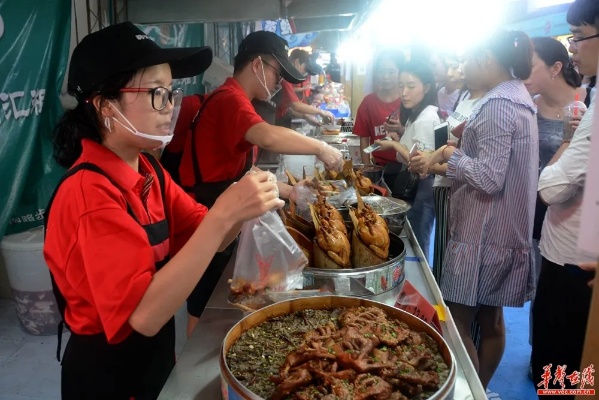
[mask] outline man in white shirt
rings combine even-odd
[[[586,366],[580,366],[591,296],[591,291],[587,284],[590,274],[576,266],[580,261],[578,257],[577,242],[580,224],[582,200],[590,149],[591,126],[595,109],[595,97],[592,91],[590,107],[583,117],[571,141],[565,141],[539,177],[538,191],[543,201],[549,205],[544,221],[540,243],[542,258],[542,268],[533,307],[533,347],[532,358],[534,382],[540,381],[545,367],[552,363],[554,374],[556,366],[567,365],[567,374],[577,371],[581,372]],[[599,54],[599,3],[595,0],[576,0],[569,9],[567,18],[573,36],[568,38],[572,61],[581,74],[593,76],[597,73]],[[550,383],[549,388],[554,388]]]

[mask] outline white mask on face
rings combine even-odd
[[[126,129],[135,135],[143,138],[158,141],[162,144],[154,149],[159,149],[163,148],[168,144],[169,144],[173,137],[173,131],[174,125],[171,120],[171,129],[169,135],[153,135],[141,132],[136,129],[133,125],[121,112],[111,101],[110,103],[114,109],[124,120],[129,126],[126,125],[114,117],[112,117],[113,120],[121,125]],[[175,121],[176,124],[176,118]]]
[[[263,99],[257,99],[265,102],[269,102],[276,93],[281,90],[281,84],[277,84],[274,89],[272,93],[271,92],[268,88],[266,84],[266,80],[264,68],[264,64],[260,56],[259,58],[261,62],[262,72],[264,82],[260,79],[257,73],[255,72],[256,77],[267,93],[267,97]]]

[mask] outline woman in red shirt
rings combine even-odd
[[[354,126],[353,133],[360,137],[360,149],[362,150],[377,140],[385,138],[388,134],[399,135],[404,131],[399,122],[399,110],[401,104],[399,86],[399,73],[405,60],[403,54],[398,52],[389,51],[380,54],[377,58],[374,70],[374,77],[375,91],[364,98],[358,109]],[[395,150],[377,151],[372,153],[374,163],[385,166],[384,179],[387,184],[392,186],[402,166],[397,160]],[[372,164],[370,155],[361,151],[363,164]]]
[[[172,79],[197,75],[207,68],[213,58],[210,48],[162,49],[131,23],[127,22],[108,27],[85,37],[75,49],[70,63],[68,88],[78,99],[77,108],[66,112],[54,132],[55,158],[69,170],[59,184],[47,209],[44,255],[52,276],[57,300],[71,333],[62,361],[62,399],[156,399],[175,362],[174,314],[182,306],[217,251],[224,249],[238,234],[241,223],[282,204],[274,184],[267,173],[248,175],[224,192],[209,211],[178,187],[151,156],[141,152],[165,146],[172,136],[172,109],[179,104],[183,94],[181,90],[172,88]]]

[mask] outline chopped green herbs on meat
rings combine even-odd
[[[394,400],[425,399],[437,391],[448,378],[449,368],[445,363],[434,340],[425,333],[411,331],[406,323],[389,319],[382,309],[371,307],[357,307],[343,309],[321,310],[305,310],[288,315],[273,318],[243,333],[229,350],[226,361],[233,375],[242,385],[263,398],[273,400],[363,400],[382,398]]]

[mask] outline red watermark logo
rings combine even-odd
[[[594,386],[594,366],[592,363],[581,372],[575,371],[568,375],[566,372],[567,365],[560,365],[556,366],[555,372],[552,376],[552,363],[543,367],[544,372],[541,376],[542,380],[537,385],[537,395],[595,395],[595,389],[588,388],[588,386]],[[549,384],[561,386],[559,388],[549,389]],[[579,385],[578,389],[575,385]],[[567,379],[568,383],[565,382]]]

